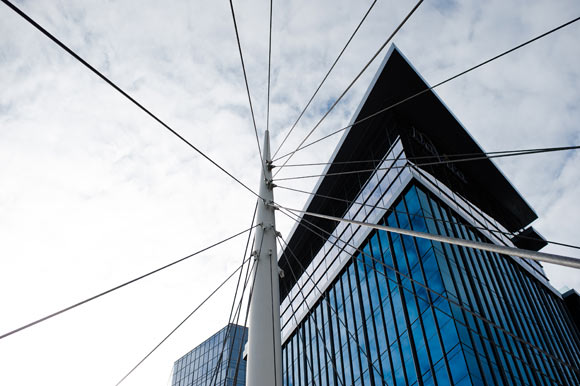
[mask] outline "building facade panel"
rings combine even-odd
[[[229,324],[178,360],[174,364],[172,382],[172,386],[245,386],[245,372],[246,364],[242,354],[247,338],[247,328],[233,324]]]
[[[567,302],[550,284],[540,262],[380,231],[368,227],[304,216],[297,220],[279,259],[286,276],[281,279],[281,320],[283,344],[283,376],[285,385],[438,385],[580,385],[580,332],[570,313],[575,311],[572,294]],[[547,243],[530,225],[538,216],[434,92],[426,92],[378,115],[374,113],[388,104],[404,99],[429,86],[395,47],[391,48],[329,163],[306,204],[306,211],[354,220],[512,247],[523,244],[537,251]],[[452,162],[455,157],[475,157],[469,162]]]
[[[509,257],[380,231],[372,231],[332,283],[287,340],[284,349],[284,379],[286,385],[415,385],[523,385],[580,384],[578,372],[579,333],[571,323],[560,298],[524,270]],[[480,241],[488,241],[455,213],[434,194],[414,180],[404,191],[381,221],[387,225]]]

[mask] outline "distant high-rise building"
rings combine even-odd
[[[284,385],[346,386],[351,385],[580,385],[580,335],[561,294],[551,286],[539,262],[426,240],[304,215],[293,229],[278,263],[285,275],[280,282],[283,370]],[[353,120],[354,124],[346,131],[306,205],[305,211],[418,231],[539,251],[547,243],[530,225],[538,216],[433,91],[394,46],[383,62]],[[577,297],[571,292],[566,296],[573,310]],[[419,96],[397,103],[424,90]],[[377,112],[393,104],[397,105],[381,113]],[[472,161],[448,162],[458,158]]]
[[[241,355],[248,336],[247,328],[233,324],[229,324],[178,360],[174,364],[172,386],[245,386],[245,372],[246,364]],[[219,363],[219,371],[215,371]]]

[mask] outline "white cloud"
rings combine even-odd
[[[0,6],[0,281],[1,333],[201,248],[249,226],[254,198],[46,39],[6,7]],[[258,158],[228,2],[217,2],[94,1],[20,2],[19,6],[223,166],[253,188],[258,184]],[[243,237],[191,259],[191,261],[2,341],[0,384],[108,384],[116,382],[242,260]],[[577,144],[580,97],[577,34],[580,26],[573,25],[441,88],[438,93],[483,147],[492,150]],[[580,5],[572,1],[548,1],[425,2],[393,41],[432,84],[580,14]],[[271,124],[275,148],[302,108],[370,4],[343,0],[319,2],[297,1],[274,4],[273,62]],[[577,244],[579,227],[578,155],[551,154],[498,160],[498,164],[540,215],[536,227],[548,239]],[[355,40],[280,153],[292,150],[321,117],[322,108],[337,97],[415,3],[379,1]],[[204,308],[126,381],[126,385],[166,385],[173,361],[225,324],[233,289],[232,285]],[[266,2],[234,2],[260,134],[265,126],[266,106],[268,6]],[[315,139],[347,124],[379,63],[373,64],[311,138]],[[297,153],[292,162],[327,161],[339,136]],[[549,266],[546,270],[556,286],[580,287],[578,272]],[[307,196],[278,190],[277,201],[300,208]],[[545,250],[580,257],[577,251],[550,246]],[[293,224],[281,215],[278,228],[286,234]],[[316,181],[302,181],[287,185],[310,190]]]

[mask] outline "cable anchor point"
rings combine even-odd
[[[277,187],[276,183],[275,185],[272,179],[266,179],[266,186],[269,187],[267,188],[271,190],[276,187]]]
[[[272,201],[267,201],[269,202],[265,202],[265,206],[269,207],[275,210],[280,210],[280,206]]]

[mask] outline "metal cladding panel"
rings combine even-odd
[[[376,164],[372,161],[343,164],[338,162],[351,161],[380,160],[385,155],[396,138],[400,136],[408,158],[418,157],[415,163],[433,175],[452,190],[467,199],[501,224],[509,231],[516,231],[525,227],[537,218],[536,214],[460,123],[433,91],[427,91],[418,96],[352,126],[344,136],[342,143],[332,160],[333,164],[327,170],[327,174],[375,168]],[[354,120],[356,122],[381,110],[427,89],[428,85],[396,48],[392,46]],[[351,201],[357,196],[361,186],[372,172],[335,176],[326,176],[322,178],[315,193]],[[301,265],[306,267],[325,242],[305,227],[314,227],[302,220],[288,239],[288,246],[301,261]],[[350,204],[314,196],[307,206],[306,211],[342,217]],[[337,226],[336,222],[305,216],[306,220],[316,225],[318,233],[331,232]],[[442,161],[464,154],[470,154],[472,158],[484,158],[474,161],[435,165],[430,165],[434,161]],[[280,282],[280,300],[284,299],[296,281],[287,274]],[[288,264],[294,260],[285,249],[280,258],[279,265],[285,272],[289,272]],[[294,272],[299,276],[302,270],[293,263]]]
[[[538,251],[547,245],[549,243],[532,227],[530,227],[519,233],[511,239],[515,246],[519,248],[531,250]]]

